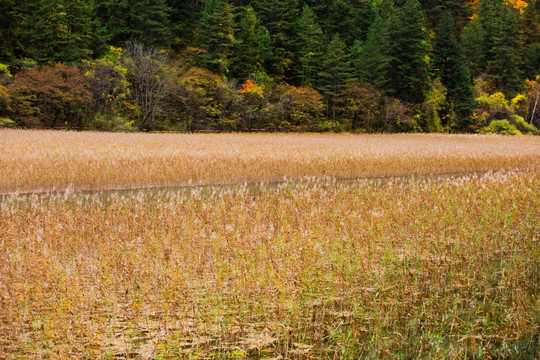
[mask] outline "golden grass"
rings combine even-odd
[[[317,358],[534,359],[539,353],[540,173],[509,172],[454,178],[349,182],[317,181],[222,189],[207,188],[175,191],[17,197],[4,197],[0,206],[0,358],[148,358],[163,359],[190,358]],[[344,146],[361,140],[379,142],[387,137],[334,137]],[[311,136],[296,139],[312,147],[327,137]],[[536,146],[534,140],[524,139],[501,147]],[[479,140],[490,144],[490,138],[452,138],[452,142]],[[242,139],[236,135],[228,137],[195,137],[199,139]],[[260,136],[273,144],[284,137]],[[179,136],[164,136],[170,147]],[[438,138],[413,137],[415,143]]]
[[[129,188],[197,184],[232,184],[242,182],[279,181],[307,177],[353,178],[467,172],[480,172],[488,170],[540,168],[540,137],[504,137],[469,135],[355,135],[259,134],[255,135],[243,134],[125,134],[72,132],[0,130],[0,193],[17,191],[28,192],[44,190]]]
[[[202,358],[363,359],[534,359],[540,357],[540,139],[536,137],[509,137],[454,135],[337,135],[229,134],[211,135],[137,134],[1,130],[0,139],[0,359],[73,358],[93,359],[130,358],[153,359]],[[80,189],[103,190],[205,184],[244,184],[227,187],[190,187],[165,190],[82,193]],[[462,175],[414,178],[409,175],[452,174]],[[342,179],[378,177],[387,179],[347,181]],[[68,191],[40,193],[52,189]]]

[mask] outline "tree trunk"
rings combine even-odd
[[[530,121],[530,123],[532,126],[535,115],[538,103],[538,102],[540,95],[540,81],[539,79],[538,87],[535,99],[535,101],[531,116]]]

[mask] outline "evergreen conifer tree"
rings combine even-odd
[[[232,52],[236,42],[234,35],[234,18],[232,5],[227,0],[208,0],[206,7],[203,12],[199,26],[199,30],[196,37],[196,46],[200,48],[203,52],[197,56],[197,62],[202,66],[221,75],[225,75],[229,72],[232,61]]]
[[[271,49],[269,33],[265,27],[261,25],[257,15],[252,7],[249,5],[238,14],[238,29],[236,33],[236,44],[234,49],[235,55],[231,66],[233,75],[243,80],[255,73],[264,69],[264,64],[269,62],[273,54]]]
[[[319,75],[317,86],[326,96],[330,114],[333,120],[336,120],[337,107],[339,99],[346,84],[352,78],[351,69],[349,58],[349,54],[347,51],[345,42],[340,38],[339,34],[335,34],[328,45],[321,63],[321,70],[318,75]]]
[[[529,2],[528,6],[525,9],[523,14],[522,27],[524,51],[524,72],[527,78],[532,79],[536,77],[540,72],[540,0],[534,0]]]
[[[91,19],[89,26],[90,32],[90,36],[89,43],[92,50],[92,57],[95,59],[100,58],[106,54],[109,50],[109,44],[111,39],[111,35],[106,27],[96,13],[96,9],[93,5],[91,9],[92,14]]]
[[[287,78],[292,78],[294,74],[295,50],[294,41],[296,33],[295,25],[298,18],[298,0],[256,0],[253,5],[263,24],[269,31],[271,39],[272,49],[274,56],[267,69],[268,73],[273,74],[275,78],[279,80]]]
[[[463,30],[461,36],[462,52],[466,59],[467,65],[473,78],[478,77],[483,71],[485,67],[485,63],[486,55],[484,50],[485,30],[479,18],[473,18]]]
[[[316,16],[309,6],[305,5],[303,9],[301,17],[298,19],[297,28],[298,28],[297,35],[296,51],[298,55],[298,59],[296,67],[296,71],[300,86],[313,86],[315,79],[317,62],[320,60],[322,49],[323,34],[317,20]]]
[[[88,1],[82,0],[62,0],[61,13],[57,18],[61,23],[59,29],[65,30],[59,34],[57,42],[58,50],[61,54],[57,60],[67,63],[74,63],[79,62],[83,59],[87,59],[92,57],[94,50],[92,40],[93,39],[92,32],[93,21],[92,16],[92,8]]]
[[[0,0],[0,24],[0,62],[5,63],[13,63],[20,47],[19,43],[20,39],[20,33],[17,32],[17,28],[21,25],[19,24],[21,16],[20,5],[18,1],[12,0]]]
[[[173,37],[173,44],[177,47],[185,46],[188,43],[193,40],[194,30],[201,13],[201,1],[187,0],[167,0],[167,4],[170,9],[169,14],[169,24],[171,28],[171,33]]]
[[[427,24],[418,0],[407,0],[403,6],[389,19],[389,38],[391,39],[388,50],[389,60],[388,73],[390,80],[388,84],[389,91],[401,99],[410,103],[420,104],[424,101],[426,91],[429,89],[430,84],[428,54],[430,50],[429,39],[429,34],[427,30]]]
[[[428,20],[430,27],[436,28],[441,21],[445,12],[450,12],[454,19],[455,25],[458,30],[461,30],[472,14],[472,10],[470,6],[471,0],[422,0],[422,6]]]
[[[372,4],[372,1],[360,0],[353,1],[349,0],[335,0],[328,3],[328,33],[332,34],[339,33],[341,38],[347,45],[351,45],[356,40],[365,40],[370,26],[375,18],[376,12]]]
[[[447,88],[445,113],[442,118],[447,118],[453,115],[449,112],[455,112],[459,119],[462,119],[462,124],[455,124],[462,130],[466,130],[467,125],[465,120],[470,116],[472,109],[472,101],[473,89],[469,71],[466,65],[466,61],[462,54],[460,45],[456,36],[456,29],[454,20],[450,12],[447,11],[442,14],[433,48],[433,52],[434,56],[433,61],[435,74],[440,77],[441,83]]]
[[[105,25],[110,33],[112,45],[118,46],[122,46],[126,43],[136,41],[148,46],[159,48],[168,48],[172,41],[172,31],[169,25],[169,13],[171,10],[168,6],[165,0],[109,0],[98,5],[99,8],[97,12],[101,17],[101,23]]]
[[[373,3],[373,7],[375,12],[377,16],[385,20],[387,20],[395,13],[396,9],[396,5],[394,0],[374,0]]]
[[[144,1],[137,1],[133,4],[131,9],[132,13],[132,26],[134,37],[140,42],[149,46],[161,48],[168,48],[171,43],[171,30],[168,17],[170,9],[167,5],[165,0],[146,0]]]
[[[522,45],[521,40],[519,16],[517,12],[512,11],[509,6],[501,1],[497,0],[494,5],[497,16],[490,19],[491,38],[486,71],[488,80],[496,90],[501,91],[508,97],[514,97],[522,85],[522,63],[521,53]]]
[[[24,3],[21,8],[22,12],[21,32],[24,49],[23,56],[37,61],[41,63],[55,62],[73,63],[78,62],[82,59],[91,57],[93,52],[92,45],[92,7],[86,1],[80,0],[35,0]]]
[[[21,15],[22,13],[20,35],[21,33],[22,46],[24,50],[22,56],[26,58],[36,60],[37,62],[44,63],[50,61],[55,61],[58,55],[55,48],[58,23],[54,13],[57,12],[57,1],[37,0],[32,0],[21,5]]]
[[[351,51],[352,56],[351,61],[354,76],[358,81],[369,83],[379,89],[383,89],[388,81],[386,75],[387,68],[389,61],[387,54],[388,40],[387,26],[383,19],[378,17],[371,27],[364,45],[355,50]],[[353,45],[353,49],[358,48],[359,44],[358,42]]]

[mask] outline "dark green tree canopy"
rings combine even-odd
[[[232,70],[232,75],[242,80],[259,71],[264,71],[265,66],[270,62],[273,56],[270,35],[267,29],[263,26],[254,9],[249,5],[239,11],[237,18],[237,29],[235,38],[236,42],[231,66]]]
[[[187,91],[180,77],[169,83],[178,98],[181,93],[191,99],[188,114],[182,114],[178,106],[160,110],[156,116],[170,116],[167,120],[156,120],[153,129],[180,121],[204,122],[202,114],[210,114],[220,125],[199,128],[226,129],[250,129],[255,124],[264,124],[276,114],[271,94],[276,85],[304,95],[315,89],[322,97],[326,110],[327,124],[361,127],[355,107],[376,92],[381,108],[371,114],[386,118],[366,122],[371,129],[418,131],[480,131],[489,124],[482,112],[481,99],[499,92],[518,118],[538,119],[537,77],[540,73],[540,0],[213,0],[0,0],[0,56],[2,117],[9,116],[9,84],[18,72],[54,66],[58,63],[77,68],[87,68],[90,63],[100,63],[101,79],[107,73],[116,74],[115,81],[126,78],[126,70],[118,61],[122,52],[135,43],[173,59],[178,73],[196,68],[190,81],[196,83],[196,74],[221,83],[211,94],[221,99],[207,99],[203,85]],[[120,124],[128,123],[137,106],[128,97],[133,85],[122,81],[123,98],[116,98],[114,107],[102,105],[108,101],[94,99],[94,110],[106,118],[125,117]],[[251,115],[232,115],[241,106]],[[181,128],[195,130],[192,123]],[[198,102],[196,95],[206,99]],[[505,115],[511,121],[520,122]]]
[[[351,66],[345,42],[340,38],[339,34],[335,34],[326,49],[321,65],[321,70],[318,74],[319,78],[316,85],[327,97],[331,105],[331,111],[332,119],[336,120],[337,103],[347,82],[352,80]]]
[[[425,93],[429,87],[429,60],[428,56],[430,51],[429,34],[427,27],[427,23],[422,10],[420,4],[417,0],[407,0],[403,6],[393,15],[389,19],[389,37],[390,39],[388,51],[389,60],[388,73],[390,80],[388,84],[389,90],[399,98],[412,103],[421,103],[424,99]]]
[[[368,34],[366,41],[362,46],[359,41],[354,44],[351,53],[351,61],[353,68],[353,74],[356,79],[362,82],[368,83],[379,89],[385,88],[388,82],[387,73],[389,61],[388,53],[389,45],[389,37],[387,24],[382,18],[378,17],[371,27]]]
[[[323,34],[315,14],[308,5],[305,5],[302,11],[302,14],[298,20],[297,25],[297,34],[295,48],[298,59],[295,67],[299,81],[299,84],[303,86],[308,85],[313,85],[316,77],[317,65],[319,63],[323,48]]]
[[[232,62],[231,55],[236,42],[234,31],[234,18],[232,5],[227,0],[207,0],[199,25],[199,29],[196,35],[196,40],[195,45],[202,50],[197,59],[198,64],[211,70],[223,75],[228,73]]]
[[[472,111],[472,104],[473,88],[470,73],[466,65],[466,60],[462,53],[460,44],[456,36],[457,31],[451,12],[447,11],[442,14],[433,48],[433,66],[434,74],[441,79],[441,83],[446,87],[447,91],[443,118],[450,116],[451,111],[456,111],[461,119],[467,119],[470,115]],[[460,124],[461,130],[466,130],[466,124]]]

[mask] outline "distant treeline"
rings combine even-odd
[[[538,133],[540,118],[540,0],[453,0],[322,0],[122,0],[0,0],[0,127],[12,126],[114,130],[253,131],[460,132],[499,133],[507,134]]]

